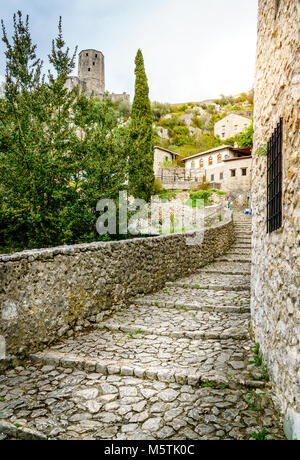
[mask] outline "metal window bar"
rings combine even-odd
[[[268,164],[267,181],[268,179],[267,187],[268,191],[267,204],[267,233],[270,233],[282,227],[282,137],[283,119],[281,118],[268,143]]]

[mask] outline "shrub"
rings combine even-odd
[[[164,190],[160,180],[157,178],[155,178],[153,190],[153,194],[156,195],[158,195],[162,193],[163,191]]]

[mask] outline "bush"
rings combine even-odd
[[[163,191],[164,190],[160,180],[157,178],[155,178],[153,190],[153,194],[156,195],[158,195],[162,193]]]
[[[190,194],[190,198],[192,201],[192,207],[196,207],[197,205],[196,201],[198,200],[202,200],[204,201],[204,205],[208,205],[207,204],[209,201],[212,194],[212,191],[210,190],[203,190],[198,192],[192,193]]]
[[[206,179],[204,176],[202,179],[202,182],[194,188],[193,189],[194,192],[202,191],[206,191],[210,189],[210,182],[206,181]]]
[[[152,112],[153,116],[155,122],[157,122],[164,116],[171,113],[172,111],[172,106],[169,104],[165,104],[157,102],[153,102],[151,105]]]

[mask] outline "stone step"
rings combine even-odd
[[[240,255],[228,254],[225,256],[223,256],[217,259],[216,258],[216,262],[232,262],[247,263],[247,264],[251,263],[251,258],[247,257],[244,257],[244,258]]]
[[[163,290],[155,294],[141,297],[134,300],[135,304],[173,308],[173,307],[190,309],[196,307],[199,309],[206,306],[214,307],[223,306],[246,308],[250,306],[250,287],[248,284],[248,290],[242,291],[227,290],[223,291],[219,288],[215,290],[207,289],[203,286],[197,284],[193,285],[187,284],[183,284],[183,287],[176,285],[167,287]],[[151,314],[150,310],[147,311]]]
[[[215,262],[213,263],[208,265],[199,271],[202,273],[222,274],[228,274],[232,275],[237,274],[251,275],[251,264],[235,262]]]
[[[53,347],[49,350],[32,355],[31,359],[36,362],[57,367],[68,368],[79,371],[86,371],[104,375],[134,376],[152,381],[156,380],[198,386],[201,381],[212,381],[221,384],[226,384],[233,388],[252,384],[248,382],[259,382],[252,385],[264,387],[265,383],[260,378],[262,373],[249,364],[253,357],[253,343],[248,339],[235,340],[231,339],[209,340],[183,338],[179,339],[159,335],[127,334],[118,331],[96,330],[87,334],[79,335],[75,340],[69,339],[65,344]]]
[[[227,257],[229,255],[251,255],[252,252],[250,248],[239,248],[241,249],[236,248],[232,249],[232,248],[226,253]]]
[[[4,401],[0,403],[0,431],[10,439],[89,440],[108,440],[112,441],[125,440],[198,440],[211,439],[248,440],[254,432],[258,433],[267,428],[272,439],[282,439],[282,434],[278,427],[278,416],[270,399],[261,387],[261,382],[251,382],[252,390],[243,386],[234,390],[227,386],[220,380],[215,382],[207,381],[200,382],[197,375],[187,377],[193,385],[181,384],[185,379],[174,374],[160,373],[158,379],[143,379],[139,377],[103,374],[86,370],[73,370],[65,360],[64,367],[45,366],[28,362],[26,368],[18,368],[11,371],[0,381],[0,392],[5,393]],[[181,382],[176,384],[176,377]]]
[[[182,288],[197,289],[201,288],[208,289],[212,291],[250,291],[250,279],[248,275],[238,274],[231,275],[225,274],[221,277],[214,274],[198,273],[189,277],[173,282],[166,283],[166,288],[172,287],[176,288],[180,287]]]
[[[249,338],[249,326],[250,316],[248,313],[240,314],[229,314],[223,311],[208,312],[204,312],[198,309],[195,301],[190,308],[183,306],[166,305],[155,306],[142,301],[136,304],[115,313],[107,320],[96,325],[97,328],[110,330],[111,332],[119,331],[133,335],[154,335],[167,336],[177,338],[206,339],[245,339]],[[174,314],[174,308],[176,308],[176,314]],[[239,307],[242,313],[242,307]]]
[[[232,250],[236,251],[237,250],[247,250],[251,252],[252,252],[252,245],[247,243],[236,243],[232,245],[230,251]]]

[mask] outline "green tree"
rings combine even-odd
[[[8,39],[3,22],[3,40],[6,46],[6,73],[5,96],[0,102],[0,245],[3,250],[18,250],[94,241],[101,238],[96,232],[96,202],[102,198],[115,198],[118,192],[124,185],[126,177],[126,128],[119,128],[117,115],[110,101],[97,101],[89,100],[75,89],[70,92],[65,89],[65,83],[74,66],[75,53],[70,57],[62,36],[61,18],[57,38],[53,41],[52,52],[49,57],[54,73],[50,72],[47,81],[42,74],[42,63],[36,58],[36,46],[32,44],[29,29],[29,18],[24,22],[19,11],[14,17],[14,35],[11,44]]]
[[[242,149],[242,147],[253,146],[253,137],[254,133],[253,122],[245,131],[238,136],[238,144]]]
[[[165,104],[154,101],[151,105],[153,117],[155,122],[157,122],[164,116],[171,113],[172,111],[172,106],[169,104]]]
[[[135,197],[149,201],[153,193],[154,179],[154,174],[153,167],[154,161],[153,128],[153,120],[151,106],[149,98],[149,88],[146,74],[144,66],[144,60],[141,50],[138,50],[135,62],[135,73],[136,77],[135,88],[135,95],[132,107],[132,116],[130,126],[129,179],[129,191]]]

